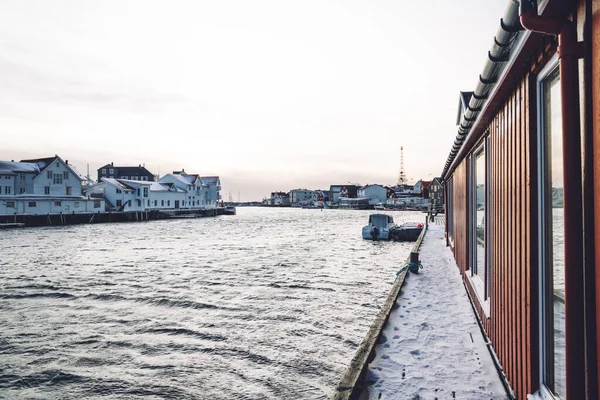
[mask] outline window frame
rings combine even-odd
[[[560,73],[558,56],[556,53],[543,68],[538,75],[536,80],[537,114],[537,136],[538,144],[537,148],[538,166],[537,176],[539,184],[538,189],[538,254],[538,304],[539,326],[538,334],[539,358],[539,390],[534,394],[534,399],[555,400],[562,399],[559,395],[555,394],[547,382],[551,380],[554,387],[554,338],[548,339],[553,336],[554,328],[548,329],[549,321],[553,321],[553,307],[548,307],[547,293],[550,288],[551,282],[549,278],[553,271],[548,269],[547,260],[554,258],[549,253],[550,249],[546,242],[553,239],[547,233],[548,220],[548,209],[553,209],[547,195],[548,183],[548,157],[549,153],[545,120],[546,116],[544,99],[545,93],[544,86],[548,79],[555,79],[555,74]],[[550,354],[552,354],[552,365],[549,365]]]
[[[489,146],[490,140],[489,133],[486,131],[485,136],[470,155],[468,165],[468,206],[467,210],[468,216],[467,220],[468,224],[469,261],[468,265],[470,270],[469,279],[486,316],[490,317],[490,305],[491,265],[489,232],[490,210],[490,194],[489,196],[490,168]],[[477,263],[477,243],[476,220],[477,206],[477,176],[476,171],[477,159],[483,153],[484,161],[484,252],[484,279],[481,277]]]

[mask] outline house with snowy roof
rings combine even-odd
[[[219,176],[204,176],[200,178],[205,186],[206,184],[207,192],[205,203],[206,203],[206,208],[216,208],[221,200],[222,198],[220,193],[221,189],[221,184]]]
[[[78,173],[72,169],[67,161],[56,155],[52,157],[22,160],[18,162],[10,161],[0,161],[0,215],[13,215],[20,214],[24,215],[103,212],[105,208],[104,200],[98,199],[88,199],[82,195],[82,179]]]
[[[385,203],[389,196],[394,191],[387,187],[376,184],[368,184],[358,189],[357,194],[357,198],[369,198],[369,205],[375,205],[379,203]]]
[[[97,172],[98,176],[98,182],[101,182],[103,177],[110,178],[125,179],[145,181],[156,181],[155,176],[153,173],[146,169],[144,165],[140,164],[137,166],[115,166],[113,162],[110,163],[98,168]]]

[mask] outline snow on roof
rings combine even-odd
[[[157,192],[164,192],[173,191],[183,193],[187,192],[186,191],[179,188],[172,183],[168,182],[147,182],[151,184],[150,187],[150,191]]]
[[[117,180],[122,183],[128,185],[135,184],[146,185],[150,185],[154,182],[150,181],[135,180],[129,179],[124,179],[118,178]]]
[[[38,174],[41,170],[38,164],[31,162],[26,162],[0,161],[0,170],[6,170],[11,171],[17,173],[17,172],[22,173],[32,172]]]
[[[218,185],[218,184],[220,180],[218,176],[210,176],[206,177],[202,176],[204,177],[200,177],[203,182],[204,183],[210,185]]]
[[[132,190],[134,189],[130,187],[125,184],[114,178],[108,178],[104,177],[100,179],[102,180],[102,181],[117,187],[124,190]]]
[[[58,158],[58,156],[53,156],[55,157],[51,157],[41,158],[35,159],[21,160],[22,163],[31,163],[36,164],[39,168],[40,172],[42,170],[52,163],[52,162]]]

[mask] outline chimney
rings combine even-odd
[[[141,168],[141,164],[139,164],[138,167]]]
[[[113,162],[111,160],[111,166],[114,166]]]
[[[69,164],[67,159],[66,161],[65,159],[65,164],[68,165]]]

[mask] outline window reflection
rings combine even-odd
[[[476,267],[475,272],[485,286],[486,279],[485,271],[485,151],[483,150],[476,155],[475,170],[476,183],[475,204],[475,219],[476,241]]]
[[[545,265],[547,290],[545,296],[547,321],[546,326],[547,353],[546,362],[546,384],[558,395],[562,398],[566,398],[566,376],[565,339],[564,248],[563,170],[562,143],[562,123],[559,79],[558,70],[545,80],[543,88],[544,98],[545,130],[547,167],[546,190],[546,241],[548,246]]]

